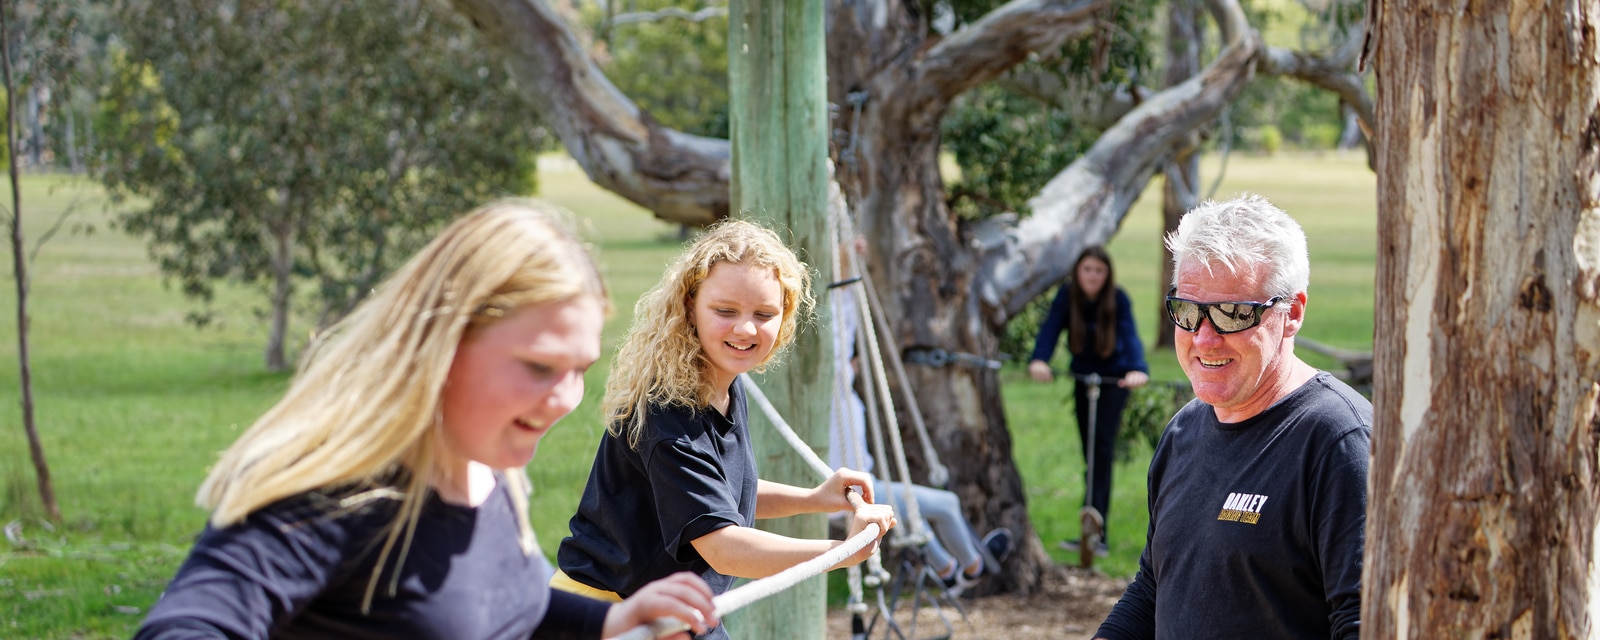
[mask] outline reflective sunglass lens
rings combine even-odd
[[[1235,332],[1247,329],[1255,324],[1256,314],[1255,315],[1256,306],[1248,304],[1222,303],[1211,306],[1212,312],[1209,316],[1220,332]]]
[[[1187,331],[1197,331],[1201,318],[1201,307],[1196,303],[1184,300],[1168,300],[1168,310],[1174,324]]]

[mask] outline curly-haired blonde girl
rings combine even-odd
[[[842,469],[813,490],[758,479],[749,440],[745,398],[737,381],[739,374],[764,368],[790,344],[812,301],[806,268],[775,233],[751,222],[734,220],[716,225],[690,245],[637,304],[634,324],[616,357],[602,408],[610,427],[602,438],[585,492],[557,556],[561,567],[553,586],[599,597],[628,596],[645,583],[675,571],[698,572],[718,594],[730,587],[734,577],[762,578],[827,551],[838,542],[789,538],[753,528],[754,519],[851,509],[844,491],[857,485],[871,501],[870,476]],[[855,531],[875,522],[885,532],[893,523],[892,509],[871,503],[856,511]],[[854,564],[870,556],[871,545],[842,564]]]

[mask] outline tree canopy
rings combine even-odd
[[[528,193],[533,187],[535,153],[544,146],[544,132],[522,111],[522,99],[501,65],[491,64],[459,17],[426,0],[335,0],[317,3],[281,3],[262,0],[151,2],[121,3],[116,14],[123,49],[113,55],[114,69],[101,97],[98,124],[104,152],[96,173],[114,195],[142,198],[121,220],[128,230],[146,237],[158,266],[193,298],[209,303],[216,281],[227,279],[259,286],[267,295],[272,326],[265,358],[270,369],[287,367],[284,341],[297,287],[310,284],[316,323],[327,323],[350,309],[392,266],[455,214],[497,195]]]

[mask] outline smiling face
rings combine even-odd
[[[697,337],[710,363],[713,387],[718,393],[725,392],[736,376],[764,364],[774,350],[783,321],[783,291],[774,269],[739,263],[720,262],[712,266],[691,302],[690,313]]]
[[[441,466],[463,479],[470,461],[494,468],[509,468],[528,464],[535,452],[539,440],[557,420],[569,413],[582,400],[585,372],[599,357],[604,308],[600,300],[587,295],[567,300],[521,306],[497,321],[468,332],[457,349],[441,398],[442,436]]]
[[[1265,312],[1259,325],[1236,333],[1219,335],[1209,319],[1204,320],[1194,333],[1175,327],[1175,349],[1180,365],[1192,384],[1196,397],[1212,406],[1222,422],[1237,422],[1260,413],[1293,389],[1298,367],[1303,366],[1293,354],[1293,339],[1303,320],[1305,296],[1303,291],[1294,297],[1286,310],[1282,304]],[[1264,301],[1273,297],[1264,290],[1266,266],[1236,274],[1220,266],[1209,273],[1204,265],[1186,262],[1177,269],[1176,296],[1200,302],[1245,301]]]

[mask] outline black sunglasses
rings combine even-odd
[[[1165,298],[1168,315],[1176,326],[1188,332],[1197,332],[1203,319],[1209,318],[1216,332],[1221,335],[1240,332],[1257,326],[1261,321],[1266,310],[1273,307],[1284,298],[1278,295],[1265,302],[1238,301],[1203,303],[1173,296],[1177,289],[1173,288]]]

